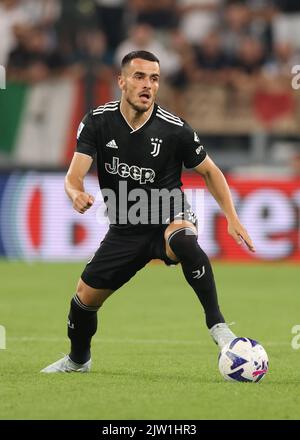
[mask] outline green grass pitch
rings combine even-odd
[[[31,264],[1,261],[0,324],[6,327],[7,348],[0,351],[0,419],[96,419],[100,420],[157,419],[187,420],[216,419],[300,419],[300,350],[292,349],[292,327],[300,323],[299,266],[279,264],[255,265],[214,264],[221,307],[228,322],[235,321],[233,329],[239,336],[248,336],[258,340],[265,346],[270,358],[270,371],[260,384],[226,383],[219,374],[217,363],[218,349],[212,342],[206,329],[202,310],[196,296],[186,283],[179,267],[167,267],[161,264],[150,264],[108,300],[99,314],[99,328],[93,343],[93,368],[90,374],[42,375],[39,370],[61,357],[61,353],[68,352],[68,342],[66,338],[66,319],[70,300],[83,264]]]

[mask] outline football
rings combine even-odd
[[[218,362],[220,372],[224,379],[229,381],[248,382],[258,382],[267,374],[269,363],[267,353],[260,343],[252,339],[239,336],[223,347],[219,355]]]

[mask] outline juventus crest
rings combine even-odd
[[[153,151],[151,151],[151,155],[154,157],[158,156],[160,151],[160,147],[163,141],[162,140],[162,139],[155,138],[151,138],[151,145],[153,145]]]

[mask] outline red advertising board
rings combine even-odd
[[[105,208],[96,177],[91,175],[86,178],[86,189],[96,196],[96,202],[92,209],[83,216],[73,210],[70,202],[64,192],[64,175],[60,173],[29,172],[0,175],[0,255],[15,259],[37,259],[49,261],[89,260],[107,231],[108,223],[105,213]],[[228,178],[228,180],[240,219],[248,231],[256,248],[256,254],[250,253],[244,245],[238,246],[227,232],[227,223],[216,202],[208,192],[200,176],[194,173],[188,173],[183,176],[184,190],[191,205],[198,218],[199,230],[199,242],[210,258],[232,261],[289,261],[300,262],[300,180],[256,180]]]
[[[259,180],[226,177],[231,189],[239,216],[255,244],[256,250],[255,254],[249,252],[244,245],[240,246],[227,234],[227,222],[217,206],[205,190],[204,217],[204,229],[199,241],[211,257],[227,260],[243,261],[258,260],[272,261],[281,260],[300,261],[300,180]],[[205,187],[201,178],[194,174],[185,174],[183,181],[185,188]]]

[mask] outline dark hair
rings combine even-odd
[[[133,51],[124,56],[121,63],[121,68],[123,69],[125,65],[129,64],[133,59],[137,59],[138,58],[149,61],[156,62],[159,64],[160,64],[159,59],[152,53],[147,51],[141,50],[137,50],[139,51]]]

